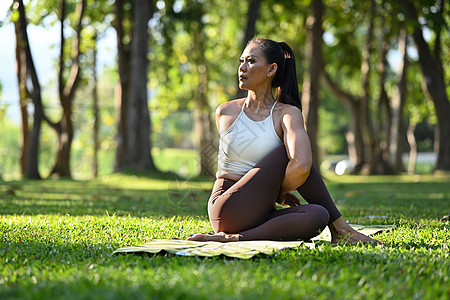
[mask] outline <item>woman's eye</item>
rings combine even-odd
[[[241,64],[245,61],[243,59],[239,59],[239,61]]]
[[[253,59],[249,59],[250,64],[251,63],[254,63],[256,61]]]

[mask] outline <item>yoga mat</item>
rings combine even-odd
[[[314,248],[317,241],[331,241],[331,236],[328,226],[320,235],[307,242],[299,241],[285,241],[287,242],[262,240],[256,241],[243,241],[222,243],[220,242],[203,242],[182,240],[170,239],[156,239],[142,245],[136,246],[119,248],[113,252],[113,254],[138,253],[148,253],[152,254],[163,253],[169,253],[182,256],[191,256],[210,257],[224,255],[230,257],[244,259],[248,259],[260,253],[269,255],[286,248],[293,248],[303,245],[310,248]],[[352,227],[363,234],[370,235],[383,231],[389,230],[393,227],[389,225],[366,225],[351,224]]]

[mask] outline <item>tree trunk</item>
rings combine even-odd
[[[20,152],[20,167],[22,176],[26,177],[27,161],[27,155],[29,147],[29,127],[27,105],[31,100],[29,91],[26,85],[27,75],[27,66],[26,55],[23,43],[23,39],[21,36],[20,24],[19,20],[14,22],[15,27],[16,43],[16,56],[17,76],[19,91],[19,102],[21,113],[22,128],[21,129]]]
[[[31,133],[23,149],[25,158],[23,159],[27,166],[23,169],[25,177],[33,179],[41,179],[41,177],[38,166],[39,142],[42,122],[44,119],[44,115],[42,105],[40,85],[32,56],[27,33],[27,23],[24,4],[22,0],[15,0],[15,2],[19,11],[19,20],[16,26],[17,30],[15,34],[19,33],[19,37],[17,41],[25,56],[25,66],[22,62],[20,67],[21,71],[19,82],[19,86],[25,86],[29,80],[31,89],[29,92],[34,106],[33,123]],[[27,95],[22,93],[19,89],[21,102],[21,107],[27,100]],[[23,59],[23,53],[19,59]],[[25,78],[25,82],[20,81]],[[23,128],[23,131],[28,130]],[[23,66],[25,70],[22,69]],[[25,138],[23,140],[25,143]]]
[[[116,87],[115,93],[116,97],[116,104],[115,102],[118,123],[116,141],[117,142],[116,155],[114,170],[119,171],[124,167],[126,156],[126,132],[128,100],[129,86],[131,49],[132,35],[128,34],[129,40],[126,44],[127,34],[124,25],[125,18],[124,3],[131,4],[133,3],[125,0],[115,0],[115,14],[116,18],[114,24],[116,35],[118,55],[118,66],[119,82]]]
[[[362,52],[361,77],[361,96],[360,94],[361,101],[360,112],[362,120],[361,124],[362,126],[362,134],[366,151],[366,160],[368,164],[368,171],[370,174],[375,173],[376,166],[375,149],[375,141],[373,137],[373,131],[371,125],[370,110],[369,106],[371,94],[370,91],[370,75],[371,71],[370,58],[374,32],[375,5],[375,0],[370,0],[371,5],[369,13],[369,26]]]
[[[27,158],[27,162],[26,177],[32,179],[42,179],[39,170],[38,166],[39,162],[39,144],[41,129],[42,122],[44,118],[42,114],[42,106],[35,106],[34,110],[35,109],[33,117],[33,125],[29,141],[28,153]],[[39,96],[35,95],[36,99]]]
[[[360,113],[360,101],[352,101],[350,103],[351,119],[346,138],[349,150],[349,159],[354,165],[352,172],[352,174],[359,174],[366,163],[365,156],[366,150],[363,139],[362,132],[362,119]]]
[[[320,166],[319,151],[318,141],[317,143],[319,121],[318,116],[319,99],[318,95],[319,89],[320,66],[322,65],[322,38],[323,32],[322,25],[323,5],[322,0],[312,0],[310,8],[311,14],[307,19],[307,36],[305,54],[305,60],[309,63],[307,72],[305,72],[302,91],[302,105],[305,118],[305,123],[311,145],[313,162],[316,166]]]
[[[73,126],[71,118],[71,108],[63,108],[63,113],[62,117],[60,121],[57,125],[55,129],[57,134],[58,146],[56,156],[56,160],[53,168],[50,175],[54,175],[60,178],[66,177],[71,178],[70,161],[71,147],[73,139]],[[67,99],[63,100],[67,102]]]
[[[93,48],[92,59],[93,59],[92,66],[92,81],[93,87],[92,91],[93,103],[93,116],[94,120],[93,131],[93,153],[92,170],[94,178],[98,178],[98,161],[99,139],[99,105],[98,92],[97,69],[97,34],[95,34],[93,40],[93,44],[94,44]]]
[[[402,56],[402,60],[400,60],[399,70],[397,74],[398,82],[396,92],[392,99],[391,107],[392,109],[392,122],[389,147],[389,158],[390,164],[393,168],[394,172],[400,172],[404,170],[402,159],[403,149],[404,149],[403,144],[404,120],[404,106],[406,99],[407,85],[407,77],[406,79],[408,65],[407,46],[407,35],[406,30],[402,29],[399,35],[398,49],[401,56]]]
[[[28,118],[28,113],[27,109],[28,105],[23,103],[22,98],[20,101],[20,105],[22,125],[20,147],[20,167],[22,176],[26,176],[27,164],[28,166],[27,158],[27,154],[29,151],[29,136],[30,134]]]
[[[337,83],[333,81],[329,75],[325,70],[323,63],[321,66],[321,74],[326,87],[336,96],[338,100],[350,110],[350,116],[351,118],[346,138],[348,145],[348,152],[350,161],[356,166],[352,172],[356,174],[360,172],[362,167],[365,163],[365,151],[361,128],[362,128],[360,110],[360,101],[350,94],[342,90]]]
[[[401,0],[406,18],[414,24],[414,30],[412,35],[418,51],[419,61],[425,82],[425,92],[433,101],[438,121],[437,125],[438,131],[437,142],[438,140],[437,158],[435,170],[450,171],[450,138],[450,118],[447,117],[450,115],[450,103],[446,91],[446,86],[444,82],[443,67],[439,57],[434,57],[428,45],[423,36],[423,33],[417,18],[417,12],[414,4],[407,0]],[[440,43],[437,43],[434,53],[439,55],[440,51],[439,49]],[[438,31],[436,40],[440,42],[440,31]],[[440,12],[442,18],[444,6],[443,4]]]
[[[149,37],[147,24],[153,12],[152,3],[146,0],[136,0],[134,8],[133,29],[133,39],[131,45],[131,67],[129,93],[127,112],[126,139],[125,167],[143,170],[155,169],[151,154],[151,143],[150,138],[151,126],[149,113],[147,96],[148,62],[147,54],[148,50],[148,39]]]
[[[214,146],[214,137],[211,118],[211,111],[207,102],[206,95],[202,93],[199,94],[199,99],[196,104],[196,113],[195,124],[196,132],[198,135],[198,145],[200,156],[200,175],[214,177],[215,175],[215,157],[217,154],[217,150]]]
[[[417,148],[417,144],[414,132],[419,121],[420,117],[420,113],[416,113],[411,117],[410,122],[407,131],[407,137],[408,143],[410,147],[409,157],[408,168],[408,173],[410,174],[414,174],[415,172],[417,157],[418,152]]]
[[[243,42],[242,47],[242,49],[244,49],[249,41],[255,36],[256,32],[256,21],[258,17],[261,4],[262,0],[251,0],[249,4],[248,13],[247,24],[246,28]],[[236,98],[239,98],[246,97],[247,93],[247,91],[239,89],[239,83],[237,80],[237,91]]]
[[[73,39],[72,51],[74,51],[71,67],[69,74],[65,81],[64,76],[65,63],[64,54],[64,48],[66,40],[64,34],[65,29],[64,24],[66,20],[66,5],[65,0],[60,0],[60,52],[59,63],[58,84],[59,96],[62,109],[62,116],[60,121],[56,124],[49,123],[56,131],[58,138],[58,145],[55,163],[53,168],[50,174],[59,177],[71,177],[70,160],[71,149],[74,131],[72,120],[72,105],[75,94],[80,78],[80,66],[79,62],[81,53],[80,48],[82,26],[82,21],[86,5],[86,0],[82,0],[77,4],[75,14],[77,24],[75,30],[75,35]]]
[[[385,88],[387,68],[387,57],[388,45],[384,31],[382,31],[381,38],[381,45],[379,49],[379,59],[377,65],[377,69],[379,76],[379,96],[377,100],[377,108],[376,112],[375,125],[373,133],[374,147],[374,155],[375,165],[372,174],[392,174],[392,169],[389,164],[389,153],[390,131],[392,120],[392,114],[388,96]],[[382,24],[384,24],[384,17],[382,17]]]
[[[198,72],[199,84],[197,91],[195,115],[195,125],[197,136],[197,148],[199,149],[200,157],[200,175],[215,177],[215,159],[217,151],[215,144],[214,126],[211,117],[212,114],[211,109],[208,103],[208,71],[205,53],[206,49],[202,25],[200,25],[200,30],[193,32],[193,37],[196,48],[194,57]]]
[[[327,86],[339,100],[351,110],[351,122],[349,127],[349,131],[346,136],[349,148],[348,152],[351,160],[355,166],[352,173],[356,174],[361,173],[367,164],[368,172],[372,172],[376,169],[375,148],[375,142],[373,138],[373,130],[370,115],[369,103],[370,101],[370,89],[369,80],[371,68],[370,67],[370,60],[374,31],[374,21],[376,4],[374,0],[371,0],[371,6],[369,14],[369,26],[365,44],[362,53],[361,76],[361,93],[358,98],[342,90],[331,78],[324,68],[323,63],[321,67],[321,74]]]

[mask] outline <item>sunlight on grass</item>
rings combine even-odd
[[[345,175],[337,175],[333,172],[324,172],[324,177],[333,182],[348,183],[394,183],[409,182],[407,183],[416,182],[450,182],[450,174],[434,174],[418,175],[414,174],[392,175],[351,175],[353,176]]]
[[[181,257],[170,255],[110,255],[117,248],[143,244],[152,239],[184,239],[193,233],[211,231],[206,208],[213,181],[207,178],[181,177],[171,173],[152,172],[144,174],[118,174],[106,175],[92,181],[32,181],[24,180],[0,182],[0,295],[2,299],[148,299],[293,299],[446,299],[450,293],[449,282],[450,261],[449,257],[450,231],[448,222],[440,221],[443,216],[449,213],[450,194],[447,177],[421,176],[419,182],[413,177],[326,176],[329,189],[343,215],[352,223],[369,224],[391,224],[395,229],[376,235],[386,243],[380,247],[320,244],[314,249],[303,247],[281,251],[269,256],[261,255],[249,260],[226,259],[221,257],[207,259]]]
[[[191,185],[197,188],[202,189],[211,189],[213,184],[213,179],[208,180],[200,181],[188,178],[184,178],[177,176],[174,174],[158,174],[154,173],[151,182],[147,178],[134,175],[131,176],[119,174],[106,175],[99,179],[99,182],[103,183],[103,184],[112,188],[131,189],[136,189],[143,190],[147,189],[158,190],[166,190],[176,188],[181,188],[185,185]],[[156,178],[158,177],[163,177],[160,179]]]
[[[167,171],[171,171],[183,176],[189,176],[194,175],[199,173],[200,169],[200,159],[198,153],[195,149],[187,149],[165,148],[166,149],[152,148],[152,154],[155,160],[156,167],[160,170],[165,172]]]

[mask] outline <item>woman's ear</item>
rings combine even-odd
[[[278,67],[276,63],[271,63],[273,64],[270,64],[268,69],[267,76],[268,77],[274,76],[276,72]]]

